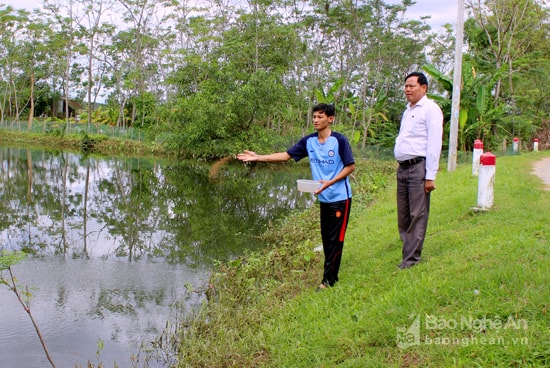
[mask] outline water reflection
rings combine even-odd
[[[96,352],[99,339],[105,343],[99,358],[112,368],[115,361],[121,367],[131,367],[131,355],[137,355],[143,342],[154,341],[162,332],[168,320],[176,321],[180,311],[191,311],[202,303],[202,294],[193,292],[193,288],[200,288],[208,278],[208,271],[205,267],[193,269],[186,267],[156,263],[71,259],[54,258],[29,259],[14,267],[14,272],[21,281],[28,285],[32,294],[31,307],[55,364],[60,367],[74,367],[76,363],[85,367],[88,360],[96,362]],[[31,323],[14,296],[6,288],[1,288],[2,314],[0,318],[0,354],[2,366],[24,368],[49,366],[37,336]],[[151,367],[162,366],[160,362],[156,362]]]
[[[13,148],[0,148],[0,249],[22,249],[33,256],[13,268],[19,280],[32,288],[32,310],[42,329],[54,360],[61,366],[85,365],[86,361],[95,359],[98,337],[106,343],[100,359],[109,366],[115,361],[122,366],[129,366],[128,358],[143,341],[151,341],[162,331],[176,304],[184,310],[193,310],[202,300],[202,293],[195,292],[205,286],[212,262],[242,253],[244,249],[263,246],[255,239],[269,223],[296,208],[310,206],[313,197],[295,192],[295,179],[308,174],[307,166],[293,166],[293,172],[273,170],[289,166],[276,166],[251,173],[240,163],[226,163],[212,181],[211,164],[195,161],[173,162],[131,158],[98,158],[69,153]],[[31,324],[12,294],[5,288],[0,288],[2,311],[0,315],[0,359],[9,366],[26,367],[44,366],[46,362]]]
[[[34,255],[60,255],[72,258],[124,258],[130,261],[155,259],[161,257],[171,263],[199,264],[208,263],[213,259],[224,259],[232,254],[241,252],[243,247],[257,247],[254,236],[261,232],[268,222],[307,202],[296,190],[290,173],[262,171],[251,176],[242,165],[227,165],[222,179],[209,180],[210,164],[193,161],[175,164],[138,159],[97,158],[65,153],[54,153],[21,149],[5,149],[0,151],[2,192],[0,231],[0,240],[7,249],[22,249]]]

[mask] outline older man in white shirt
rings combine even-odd
[[[443,115],[440,107],[426,96],[428,85],[427,78],[423,73],[413,72],[405,78],[405,94],[408,101],[407,107],[402,117],[400,129],[394,148],[394,155],[399,164],[397,172],[397,193],[398,227],[403,244],[402,260],[398,268],[405,269],[415,265],[420,262],[423,245],[427,228],[430,205],[430,194],[435,188],[435,180],[438,169],[442,144],[443,124]]]

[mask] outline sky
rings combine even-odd
[[[9,5],[16,9],[20,8],[24,8],[30,10],[37,8],[41,6],[42,2],[41,0],[0,0],[0,4]]]
[[[454,27],[456,26],[457,18],[458,0],[415,0],[416,4],[410,7],[407,13],[408,18],[415,20],[420,20],[422,16],[431,16],[431,19],[425,21],[432,27],[433,30],[439,30],[444,24],[449,23]],[[387,0],[386,3],[398,3],[401,1],[395,0]]]
[[[416,0],[416,4],[409,8],[408,18],[419,21],[422,16],[430,15],[431,19],[425,21],[431,26],[434,31],[440,30],[445,23],[449,23],[454,26],[456,25],[457,17],[457,8],[458,0]],[[41,0],[0,0],[0,4],[10,5],[15,8],[24,8],[30,10],[41,6],[42,2]],[[387,3],[392,4],[400,3],[400,0],[386,0]]]

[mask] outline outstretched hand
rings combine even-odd
[[[237,159],[238,159],[244,162],[256,161],[258,160],[258,156],[255,152],[246,150],[244,150],[243,153],[241,153],[237,155]]]

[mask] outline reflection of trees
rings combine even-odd
[[[99,217],[108,225],[110,234],[120,240],[119,244],[116,249],[116,256],[124,256],[131,260],[162,255],[157,253],[158,241],[165,236],[158,226],[159,219],[166,216],[166,209],[164,204],[166,200],[162,194],[162,174],[159,166],[151,166],[137,159],[129,165],[117,166],[112,172],[112,176],[101,180],[98,191],[108,193],[111,200],[109,213],[97,213]]]
[[[64,255],[68,248],[67,238],[66,235],[67,234],[65,222],[67,203],[67,179],[68,165],[68,161],[64,159],[64,155],[61,156],[62,168],[62,184],[61,186],[62,190],[60,194],[61,199],[60,218],[61,229],[60,230],[60,242],[59,246]]]
[[[228,166],[221,180],[209,183],[209,167],[197,163],[169,167],[166,171],[167,180],[172,183],[171,192],[168,197],[173,199],[174,213],[167,225],[173,228],[174,234],[173,242],[164,245],[171,261],[180,262],[184,260],[175,258],[193,256],[199,259],[225,259],[231,255],[241,253],[243,249],[259,246],[254,237],[264,230],[269,222],[284,215],[294,206],[298,195],[293,185],[289,186],[288,172],[282,176],[266,170],[257,172],[253,177],[245,175],[242,165]],[[194,175],[184,175],[190,171]]]
[[[289,173],[272,170],[259,170],[248,176],[243,165],[225,165],[220,180],[213,182],[208,180],[209,164],[192,161],[164,164],[144,159],[132,158],[121,159],[107,158],[102,159],[67,153],[4,148],[0,150],[1,172],[0,234],[8,247],[25,249],[36,254],[58,254],[71,257],[123,257],[129,260],[149,260],[164,258],[171,262],[197,264],[217,259],[225,259],[247,248],[258,246],[255,237],[264,230],[267,224],[298,205],[305,198],[295,191],[294,181],[289,178]]]
[[[135,315],[137,310],[144,309],[148,304],[155,305],[165,305],[171,298],[164,289],[150,290],[137,290],[131,286],[127,288],[109,289],[100,289],[97,297],[97,301],[93,302],[94,309],[90,311],[90,314],[103,317],[104,312],[106,314],[114,313],[126,315]]]
[[[0,211],[1,216],[0,227],[2,231],[2,246],[9,248],[19,247],[17,243],[11,244],[8,239],[15,237],[23,239],[22,245],[36,240],[28,230],[27,224],[37,221],[37,215],[31,210],[32,202],[31,194],[29,191],[29,184],[31,180],[28,176],[29,172],[29,166],[32,161],[32,157],[27,157],[26,150],[16,149],[6,149],[2,151],[1,179],[3,184],[0,187],[2,201]]]
[[[88,204],[89,190],[90,168],[90,164],[88,159],[86,162],[86,170],[84,190],[83,213],[83,217],[82,221],[83,225],[83,249],[82,253],[83,257],[88,258],[87,242],[88,234],[88,230],[87,226],[88,222]]]

